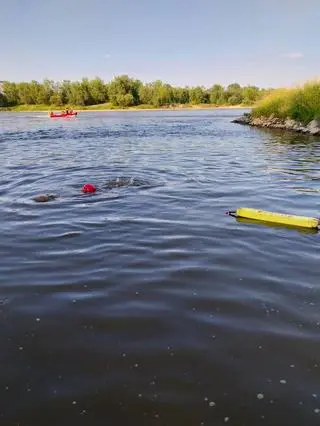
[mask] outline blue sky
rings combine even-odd
[[[263,87],[289,86],[320,75],[320,0],[157,0],[18,0],[6,1],[2,0],[0,6],[0,80],[21,81],[50,79],[59,80],[65,79],[76,80],[84,77],[93,78],[97,75],[108,81],[116,75],[125,74],[138,78],[145,82],[160,79],[174,85],[198,85],[210,86],[215,83],[226,85],[236,81],[243,85],[254,84]]]

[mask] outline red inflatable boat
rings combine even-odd
[[[77,116],[77,112],[60,113],[51,113],[53,112],[49,113],[49,117],[52,118],[63,118]]]

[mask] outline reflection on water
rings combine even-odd
[[[286,189],[291,189],[306,195],[319,192],[320,168],[319,138],[310,136],[277,130],[263,129],[259,129],[258,131],[264,141],[263,147],[269,160],[266,168],[270,177],[280,184]]]
[[[164,425],[169,426],[220,425],[317,426],[320,418],[319,294],[319,235],[313,231],[232,219],[224,213],[242,206],[309,216],[319,216],[319,174],[320,140],[299,135],[255,129],[230,123],[239,110],[119,113],[81,113],[76,120],[51,120],[41,114],[0,114],[1,167],[0,172],[0,255],[0,359],[2,367],[0,383],[0,426],[47,426]],[[41,193],[57,193],[60,198],[50,203],[35,203],[31,198]],[[99,188],[95,194],[80,194],[84,182],[92,182]]]

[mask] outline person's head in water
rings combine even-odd
[[[54,194],[47,194],[45,195],[39,195],[33,198],[34,201],[41,202],[47,202],[53,200],[58,197]]]
[[[83,184],[82,191],[84,193],[92,193],[96,192],[96,187],[92,184],[88,183],[84,185]]]

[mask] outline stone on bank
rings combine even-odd
[[[267,117],[254,117],[249,113],[247,113],[242,116],[231,121],[234,123],[253,126],[258,127],[262,127],[288,130],[308,134],[315,136],[320,136],[320,119],[315,119],[306,125],[298,121],[289,118],[283,119],[276,117],[272,114],[271,116]]]

